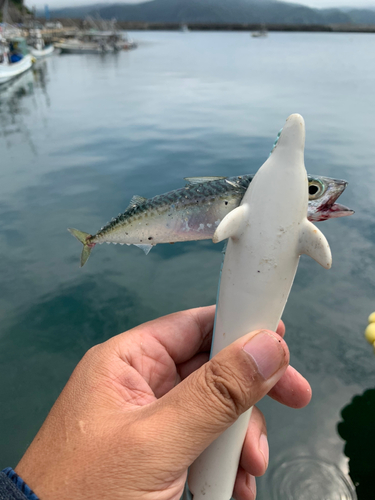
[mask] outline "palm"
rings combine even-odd
[[[138,328],[111,340],[118,343],[118,356],[114,356],[107,366],[107,375],[112,381],[122,400],[130,405],[143,406],[151,403],[158,399],[168,392],[183,379],[208,360],[212,328],[212,324],[207,326],[201,337],[197,338],[195,332],[191,332],[191,339],[188,338],[189,332],[184,332],[186,320],[181,321],[181,329],[175,320],[171,320],[169,325],[166,320],[163,328],[155,329],[154,323],[144,325],[139,333]],[[201,327],[196,323],[196,329]],[[171,318],[175,315],[163,319]]]

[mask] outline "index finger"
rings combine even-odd
[[[134,344],[143,345],[146,351],[146,345],[150,344],[154,340],[161,344],[172,359],[176,365],[188,361],[199,353],[210,352],[215,315],[216,305],[209,306],[191,309],[174,313],[151,321],[140,325],[131,330],[117,336],[121,344],[123,340],[130,341]],[[283,337],[285,333],[285,326],[281,319],[276,332]]]
[[[125,333],[118,336],[119,341],[123,337],[139,344],[149,342],[153,339],[163,346],[176,365],[182,363],[193,357],[196,353],[209,350],[211,341],[215,314],[215,305],[182,311],[171,314],[143,324]]]

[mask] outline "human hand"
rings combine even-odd
[[[288,348],[282,339],[285,329],[281,321],[277,333],[261,331],[249,333],[208,361],[215,307],[211,306],[173,314],[139,326],[89,350],[78,365],[34,440],[16,468],[17,472],[42,500],[80,500],[89,498],[139,500],[178,500],[182,494],[188,468],[201,452],[245,411],[267,394],[282,403],[296,408],[305,406],[312,396],[308,382],[290,366]],[[262,475],[268,466],[268,449],[265,420],[260,411],[254,408],[243,448],[234,491],[235,500],[253,500],[255,496],[255,476]]]

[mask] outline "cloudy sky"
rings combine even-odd
[[[331,7],[343,7],[347,6],[364,7],[375,7],[375,0],[301,0],[297,1],[289,0],[291,2],[318,8]],[[25,0],[25,4],[29,7],[35,6],[38,8],[43,8],[45,4],[48,4],[50,8],[76,5],[74,6],[82,5],[100,3],[121,3],[121,0]],[[125,3],[134,3],[140,0],[129,0]]]

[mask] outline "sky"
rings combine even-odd
[[[317,8],[336,7],[371,7],[375,8],[375,0],[297,0],[299,1],[287,0],[290,2]],[[107,3],[111,4],[116,3],[136,3],[140,0],[129,0],[126,2],[121,2],[121,0],[25,0],[25,4],[30,8],[35,5],[38,9],[43,8],[45,4],[48,4],[50,8],[71,6],[75,5],[75,6],[99,3]]]

